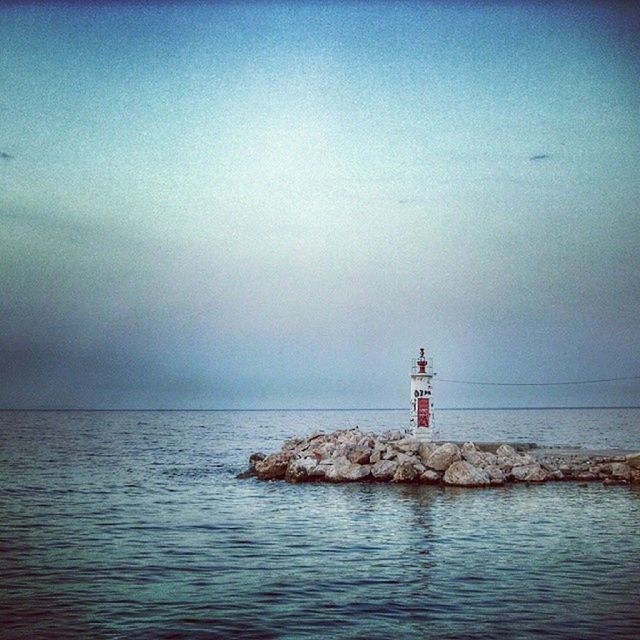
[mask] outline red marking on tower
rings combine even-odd
[[[418,427],[423,427],[428,428],[430,425],[430,402],[429,398],[419,398],[417,411],[418,415]]]

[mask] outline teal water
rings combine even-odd
[[[640,638],[640,489],[569,483],[478,490],[369,484],[339,485],[294,485],[234,479],[252,450],[274,450],[291,434],[358,424],[367,430],[401,427],[406,412],[382,411],[326,412],[0,412],[0,637],[13,638]],[[440,411],[437,420],[442,434],[453,439],[502,439],[640,448],[640,410],[579,411]]]

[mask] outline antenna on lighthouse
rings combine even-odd
[[[410,426],[409,430],[412,436],[421,440],[431,440],[433,431],[432,394],[433,365],[431,357],[425,356],[425,349],[420,347],[419,357],[413,362],[411,376]]]

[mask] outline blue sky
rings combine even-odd
[[[394,407],[407,405],[409,361],[420,345],[432,352],[441,378],[524,382],[637,375],[640,305],[640,162],[639,11],[626,5],[538,3],[255,3],[142,5],[73,3],[56,5],[20,5],[0,7],[0,150],[13,158],[0,158],[0,376],[0,407]],[[638,380],[600,386],[539,389],[458,387],[444,383],[435,388],[439,406],[639,404]]]

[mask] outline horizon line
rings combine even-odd
[[[335,412],[358,411],[410,411],[405,407],[325,408],[45,408],[0,408],[0,412],[315,412],[330,411]],[[461,411],[516,410],[570,410],[591,409],[595,410],[616,409],[640,409],[640,405],[588,405],[586,406],[501,406],[479,407],[442,407],[434,408],[434,412],[441,411]]]

